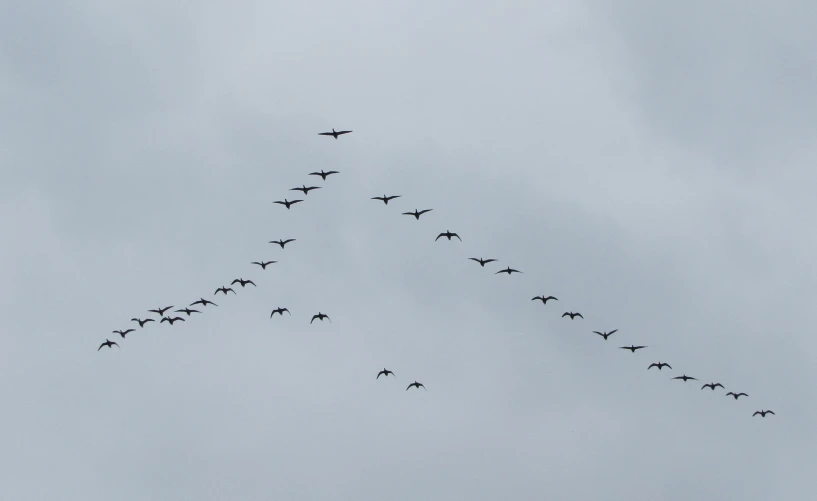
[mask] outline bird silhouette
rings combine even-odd
[[[748,394],[742,392],[737,394],[733,392],[729,391],[731,392],[726,393],[726,396],[734,396],[732,397],[736,400],[738,400],[740,396],[744,396],[748,397]]]
[[[572,320],[577,316],[581,318],[583,318],[583,316],[579,313],[570,312],[567,312],[563,313],[562,317],[569,316],[571,319]]]
[[[384,368],[383,370],[378,373],[376,379],[378,379],[381,375],[385,375],[386,377],[390,374],[394,375],[395,374],[391,371]]]
[[[340,171],[331,171],[325,172],[322,170],[319,172],[313,172],[308,175],[316,175],[321,177],[324,182],[329,175],[340,173],[338,172]]]
[[[300,199],[292,200],[294,201],[289,201],[286,199],[283,201],[275,201],[272,203],[284,205],[289,210],[291,206],[295,204],[304,201]]]
[[[170,323],[171,327],[176,321],[185,321],[185,319],[181,317],[163,317],[160,322],[161,323],[166,322]]]
[[[770,414],[775,415],[775,413],[773,411],[769,410],[761,410],[753,413],[753,417],[756,415],[760,414],[762,416],[761,417],[765,418],[766,414]]]
[[[262,267],[262,270],[265,270],[268,265],[273,264],[278,262],[276,261],[269,261],[263,262],[251,262],[251,264],[260,265],[258,266]]]
[[[701,390],[708,387],[713,391],[714,391],[716,387],[720,387],[723,388],[725,387],[721,384],[712,382],[714,383],[704,384],[701,388]]]
[[[615,329],[609,332],[605,332],[593,331],[593,333],[595,333],[603,337],[606,342],[607,338],[616,332],[617,332],[617,329]]]
[[[111,333],[120,334],[121,338],[125,338],[126,335],[131,332],[134,332],[135,330],[131,328],[124,331],[120,330],[116,330]]]
[[[273,244],[277,244],[283,249],[284,249],[286,244],[296,241],[296,239],[292,238],[288,238],[290,239],[284,240],[280,239],[276,241],[270,241],[269,243]]]
[[[653,367],[657,367],[660,371],[664,367],[668,367],[671,369],[673,368],[667,363],[660,362],[656,363],[653,363],[648,366],[648,370]]]
[[[271,311],[271,313],[270,317],[271,319],[276,312],[282,316],[284,311],[286,311],[290,316],[291,314],[291,312],[286,308],[279,307]]]
[[[400,196],[386,196],[385,194],[381,197],[373,197],[370,199],[375,200],[379,200],[384,202],[387,206],[389,201],[398,198],[402,197]]]
[[[233,292],[235,295],[235,291],[231,288],[223,286],[215,290],[214,296],[215,294],[216,296],[218,292],[223,292],[224,295],[227,295],[228,291]]]
[[[648,346],[636,346],[632,345],[628,347],[626,346],[620,347],[621,349],[625,349],[629,350],[633,353],[635,353],[636,350],[645,348]]]
[[[410,384],[409,384],[405,391],[407,391],[413,386],[417,388],[418,390],[421,386],[424,390],[428,391],[427,390],[423,384],[416,381]]]
[[[311,322],[310,320],[310,325],[316,319],[323,321],[324,318],[331,320],[328,315],[327,315],[320,312],[318,314],[314,315],[313,316]]]
[[[333,127],[332,132],[324,132],[317,134],[319,135],[332,136],[336,139],[341,135],[346,134],[353,132],[352,130],[344,131],[335,131]]]
[[[422,214],[424,214],[433,210],[434,209],[427,209],[420,211],[419,212],[416,208],[414,212],[406,212],[401,214],[403,215],[407,215],[414,216],[418,221]]]
[[[218,306],[217,304],[211,301],[207,300],[203,298],[199,298],[201,299],[190,304],[190,306],[194,306],[195,305],[200,304],[205,307],[209,304],[214,306]]]
[[[443,237],[447,237],[449,241],[454,237],[457,237],[461,242],[462,240],[457,233],[453,233],[448,230],[445,231],[447,232],[440,233],[435,240],[436,242],[439,238]]]
[[[687,376],[684,373],[684,375],[676,377],[671,378],[674,379],[680,379],[684,381],[685,382],[688,380],[697,380],[696,378]]]
[[[175,310],[175,312],[179,312],[187,314],[188,317],[192,315],[192,313],[202,313],[198,310],[196,310],[188,308],[183,308],[185,309],[181,309]]]
[[[240,278],[233,280],[231,283],[231,285],[238,283],[240,284],[242,288],[246,286],[248,284],[253,284],[251,285],[255,286],[257,285],[251,280],[245,280],[241,278]]]
[[[506,273],[509,275],[511,275],[513,273],[522,273],[521,271],[514,269],[509,268],[511,267],[506,267],[508,268],[499,271],[494,274]]]
[[[107,339],[106,340],[106,341],[101,344],[98,349],[98,351],[101,350],[102,347],[106,346],[110,348],[112,348],[113,345],[119,346],[116,342],[113,342]]]
[[[322,188],[316,186],[308,187],[304,186],[306,185],[302,185],[302,187],[298,187],[290,189],[290,191],[301,191],[305,194],[303,195],[308,195],[309,192],[315,189],[320,189]]]
[[[168,307],[153,309],[147,311],[151,312],[156,313],[161,316],[163,316],[165,311],[169,310],[170,309],[174,307],[172,306],[168,306]]]
[[[558,300],[559,299],[553,296],[548,296],[546,297],[543,295],[540,296],[536,296],[531,299],[532,301],[539,300],[543,302],[543,304],[545,304],[550,300]]]
[[[140,328],[143,328],[146,322],[154,322],[155,320],[150,318],[142,320],[143,319],[136,318],[132,318],[131,321],[135,321],[139,324]]]
[[[489,259],[475,258],[471,257],[467,259],[474,261],[478,263],[483,267],[488,263],[498,261],[495,259]]]

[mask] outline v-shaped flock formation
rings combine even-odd
[[[171,326],[177,321],[186,322],[186,317],[164,315],[176,306],[171,305],[146,311],[158,315],[160,324],[166,322]],[[218,304],[201,297],[187,306],[173,311],[190,317],[194,313],[202,312],[189,307],[199,305],[203,308],[210,306],[218,307]],[[450,242],[455,237],[462,243],[462,238],[455,232],[447,230],[436,235],[435,242],[444,237]],[[432,211],[434,209],[416,209],[411,212],[403,212],[402,215],[413,216],[418,222],[421,216]],[[291,188],[290,191],[301,191],[305,198],[311,191],[321,189],[320,185],[307,187],[304,183],[301,187]],[[530,301],[540,301],[546,306],[549,301],[559,301],[554,295],[540,295],[532,297]],[[303,199],[285,200],[273,201],[289,210],[296,204],[304,201]],[[313,172],[308,175],[320,177],[324,183],[329,176],[341,173],[334,170],[321,172]],[[493,258],[469,257],[483,268],[488,264],[499,261]],[[243,289],[248,285],[257,286],[253,281],[237,277],[230,285],[238,285]],[[399,195],[384,195],[370,198],[381,201],[387,206],[390,201],[403,197]],[[327,314],[319,311],[311,316],[310,325],[315,321],[331,320]],[[648,364],[647,371],[655,367],[660,371],[665,367],[672,369],[670,364],[660,361]],[[147,323],[157,321],[153,318],[132,318],[130,321],[137,322],[140,328],[144,328]],[[573,320],[577,318],[585,319],[580,312],[565,311],[561,316]],[[268,242],[279,245],[283,250],[286,245],[296,241],[295,237]],[[607,341],[618,329],[607,331],[591,331]],[[214,295],[236,293],[232,287],[222,286],[215,290]],[[510,275],[523,272],[508,266],[494,273]],[[336,131],[332,128],[332,132],[323,132],[318,135],[337,137],[354,131]],[[291,315],[288,308],[279,306],[271,311],[270,319],[277,313],[282,316],[284,312]],[[713,392],[718,387],[726,389],[721,383],[711,382],[702,386],[701,390],[708,388]],[[632,345],[618,348],[635,352],[649,347],[647,345]],[[263,270],[278,261],[265,261],[261,260],[252,262]],[[748,397],[747,393],[730,391],[724,395],[738,400],[741,396]],[[384,368],[376,374],[376,380],[381,376],[397,376],[390,370]],[[127,334],[134,332],[134,327],[124,330],[114,330],[113,334],[118,334],[124,339]],[[684,374],[670,379],[685,382],[698,379]],[[115,342],[107,339],[99,346],[98,351],[105,347],[120,346]],[[406,391],[412,388],[422,388],[427,391],[423,384],[416,380],[407,386]],[[770,410],[761,410],[753,413],[752,416],[760,415],[765,418],[767,414],[776,414]]]

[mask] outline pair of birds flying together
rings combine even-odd
[[[427,391],[424,385],[415,380],[415,381],[407,386],[406,391],[415,386],[417,389],[422,388]],[[385,368],[377,373],[376,380],[382,375],[388,377],[389,374],[393,375],[395,373]]]

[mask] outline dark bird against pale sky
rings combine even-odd
[[[347,134],[353,132],[352,130],[344,131],[335,131],[333,127],[332,132],[326,132],[318,133],[318,135],[331,136],[332,136],[336,139],[341,135]]]

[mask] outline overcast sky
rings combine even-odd
[[[122,1],[24,2],[0,1],[0,212],[3,339],[0,367],[0,498],[11,500],[356,500],[808,500],[817,462],[814,306],[817,275],[817,143],[817,42],[815,2],[486,1],[208,2]],[[202,297],[219,303],[183,323],[135,325],[152,307],[185,306]],[[225,298],[212,292],[241,276],[257,283]],[[355,130],[337,140],[316,134],[334,128]],[[322,186],[305,197],[288,189],[304,184]],[[324,182],[308,173],[320,169],[341,171]],[[289,211],[272,201],[306,197]],[[559,297],[546,305],[529,300],[539,293]],[[433,240],[448,228],[464,240]],[[268,318],[277,306],[290,308],[291,316]],[[418,221],[401,212],[433,208]],[[497,258],[483,269],[467,257]],[[403,195],[386,206],[371,196]],[[660,372],[646,367],[657,360],[673,365]],[[649,346],[635,354],[617,348],[632,344]],[[268,240],[297,238],[283,250]],[[620,329],[606,341],[591,331]],[[708,382],[721,382],[727,390],[700,390]],[[276,259],[264,272],[249,262]],[[580,311],[585,319],[560,318],[564,311]],[[107,337],[122,347],[96,350]],[[112,329],[137,328],[123,340]],[[495,275],[508,265],[524,274]],[[320,310],[332,321],[308,322]],[[374,378],[385,366],[397,377]],[[428,390],[404,389],[416,379]],[[749,393],[735,402],[725,391]],[[699,381],[671,381],[683,373]],[[751,416],[762,408],[777,415]]]

